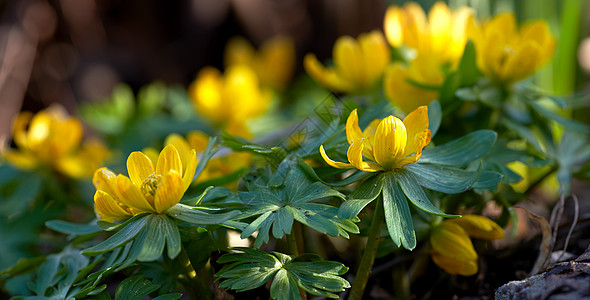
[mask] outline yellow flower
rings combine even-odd
[[[215,157],[209,160],[206,167],[198,177],[197,182],[202,182],[207,180],[221,177],[232,173],[249,165],[250,159],[250,154],[246,152],[232,152],[224,156]],[[192,157],[192,150],[195,149],[196,153],[200,153],[204,152],[208,143],[209,136],[199,131],[189,132],[186,139],[177,134],[171,134],[164,140],[164,145],[174,145],[178,151],[184,166]],[[151,159],[157,158],[157,154],[155,150],[151,148],[147,148],[142,151]]]
[[[430,236],[430,242],[432,246],[432,251],[431,255],[434,262],[442,269],[451,274],[459,274],[465,276],[474,275],[478,271],[477,258],[477,254],[469,237],[489,240],[500,239],[504,237],[504,232],[501,227],[489,219],[478,215],[465,215],[461,218],[453,219],[447,219],[433,229]]]
[[[555,40],[549,30],[547,23],[543,21],[538,21],[527,23],[518,30],[514,14],[510,13],[502,13],[481,25],[474,20],[470,23],[469,34],[476,48],[478,66],[482,72],[492,79],[502,83],[509,84],[523,79],[531,75],[536,70],[548,62],[553,55],[555,44]]]
[[[295,46],[291,38],[284,36],[275,36],[262,44],[257,53],[250,43],[246,39],[239,37],[232,38],[227,44],[225,52],[225,65],[230,66],[238,64],[244,64],[250,66],[256,73],[262,85],[267,85],[278,90],[284,89],[293,75],[295,68]]]
[[[387,68],[385,72],[384,81],[384,90],[387,97],[391,101],[405,112],[411,111],[422,105],[427,105],[432,101],[438,99],[439,93],[435,88],[443,84],[445,77],[434,56],[420,56],[405,65],[404,63],[397,62]],[[424,85],[434,87],[431,89],[423,88],[409,82],[409,80]]]
[[[350,93],[359,92],[366,92],[373,88],[377,84],[390,60],[390,50],[381,32],[377,31],[359,35],[358,40],[348,36],[340,37],[336,42],[333,49],[334,68],[325,68],[318,60],[314,54],[307,54],[304,59],[304,66],[309,75],[324,86],[339,92],[346,92]]]
[[[111,222],[122,220],[132,215],[146,212],[161,214],[178,203],[193,180],[197,164],[196,151],[192,150],[184,165],[176,146],[168,145],[160,153],[155,168],[150,158],[141,152],[134,152],[130,154],[127,161],[128,177],[121,174],[116,175],[107,168],[98,169],[94,174],[93,182],[97,190],[94,197],[95,210],[100,219]]]
[[[189,88],[189,94],[198,112],[207,117],[217,126],[224,128],[231,126],[242,126],[246,120],[256,117],[264,113],[267,109],[272,98],[271,90],[260,87],[258,78],[254,71],[249,67],[245,65],[235,65],[229,67],[224,76],[216,69],[212,67],[206,67],[201,70],[194,81]]]
[[[91,177],[92,173],[109,155],[109,151],[103,144],[96,140],[90,140],[81,144],[83,132],[82,124],[77,118],[69,116],[61,106],[52,106],[33,115],[29,112],[20,113],[14,120],[12,129],[14,142],[19,149],[8,149],[2,153],[3,158],[9,163],[22,170],[28,170],[40,167],[49,167],[68,176],[76,178]]]
[[[421,106],[406,116],[403,122],[394,116],[390,116],[384,119],[372,121],[364,131],[359,129],[357,110],[352,111],[347,120],[346,127],[347,139],[350,145],[347,152],[349,163],[336,162],[327,157],[322,144],[320,148],[321,157],[330,165],[337,168],[356,168],[363,171],[375,172],[380,171],[389,171],[400,168],[408,164],[416,162],[421,156],[423,148],[430,142],[431,134],[428,128],[428,115],[426,106]],[[363,156],[371,161],[363,161]]]
[[[392,46],[397,47],[404,45],[413,49],[421,56],[434,56],[441,63],[451,63],[452,67],[455,67],[462,55],[467,39],[467,32],[466,30],[469,18],[473,15],[473,11],[467,7],[462,7],[452,14],[444,2],[436,2],[429,12],[427,17],[420,5],[414,2],[408,2],[402,7],[394,6],[390,6],[386,12],[384,24],[384,29],[387,39]]]

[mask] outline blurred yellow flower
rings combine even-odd
[[[22,170],[28,170],[40,167],[49,167],[65,175],[76,178],[90,177],[95,170],[109,157],[110,153],[102,143],[94,138],[82,143],[83,130],[81,122],[77,118],[69,116],[61,106],[52,106],[35,114],[28,112],[22,112],[14,119],[12,131],[14,142],[19,149],[8,149],[2,152],[3,158],[10,164]]]
[[[478,24],[477,20],[471,20],[469,28],[469,38],[473,40],[477,54],[477,64],[481,71],[493,80],[501,83],[508,84],[524,79],[534,73],[534,71],[548,62],[553,55],[555,44],[555,38],[551,35],[548,25],[545,21],[538,21],[527,23],[518,30],[514,13],[503,13],[482,24]]]
[[[473,14],[473,10],[467,7],[462,7],[453,13],[449,9],[445,3],[439,1],[434,4],[430,10],[427,17],[420,5],[415,2],[407,2],[403,7],[391,6],[387,9],[384,22],[384,29],[387,39],[391,45],[397,48],[404,45],[415,50],[419,56],[435,56],[439,63],[449,63],[455,68],[462,55],[467,39],[467,29],[468,20]]]
[[[386,97],[405,112],[409,112],[423,105],[427,105],[432,101],[438,99],[439,93],[437,88],[443,84],[445,77],[441,68],[437,63],[435,56],[420,56],[406,64],[397,62],[387,68],[385,72],[384,81],[384,89]],[[415,83],[422,85],[418,87]],[[432,88],[426,88],[422,86],[427,86]],[[410,80],[415,82],[411,84]]]
[[[318,60],[314,54],[307,54],[304,59],[304,66],[309,75],[321,84],[329,88],[339,92],[346,92],[350,93],[365,92],[370,90],[377,85],[386,67],[390,61],[390,51],[386,41],[381,32],[377,31],[372,32],[359,35],[358,40],[348,36],[340,37],[336,42],[333,48],[333,55],[334,67],[330,68],[325,68]]]
[[[429,123],[427,110],[427,106],[421,106],[406,116],[403,122],[394,116],[390,116],[384,119],[372,121],[362,132],[358,125],[358,117],[356,108],[349,116],[346,125],[346,131],[347,139],[350,145],[346,155],[350,163],[335,162],[326,155],[323,145],[319,146],[321,155],[328,164],[336,168],[356,168],[363,171],[373,172],[382,171],[389,171],[400,168],[408,164],[416,162],[421,156],[422,150],[430,141],[431,133],[428,127]],[[363,156],[371,161],[363,161]]]
[[[477,215],[465,215],[461,218],[453,219],[447,219],[433,229],[430,236],[430,242],[432,247],[432,251],[431,255],[434,262],[441,268],[450,274],[459,274],[465,276],[470,276],[476,274],[478,269],[477,260],[478,257],[471,241],[470,237],[489,240],[500,239],[504,237],[504,232],[501,227],[491,220],[487,218]]]
[[[245,121],[258,116],[267,111],[270,102],[272,98],[272,93],[270,89],[260,87],[258,78],[254,71],[249,67],[245,65],[235,65],[228,67],[224,75],[218,70],[212,67],[206,67],[201,70],[194,81],[189,88],[189,94],[192,99],[197,111],[208,118],[217,126],[223,129],[236,128],[232,134],[248,133],[245,125]]]
[[[230,40],[226,46],[224,59],[226,67],[239,64],[243,64],[247,65],[253,69],[259,78],[261,84],[266,85],[278,90],[284,89],[292,77],[295,69],[295,45],[291,38],[284,36],[275,36],[265,41],[256,52],[252,45],[245,39],[241,37],[235,37]]]
[[[94,174],[93,182],[97,190],[94,197],[95,210],[100,219],[111,222],[122,220],[132,215],[146,212],[161,214],[178,203],[193,180],[197,164],[196,150],[192,150],[184,165],[178,151],[174,145],[167,145],[159,154],[155,168],[150,158],[141,152],[134,152],[130,154],[127,161],[128,177],[121,174],[116,175],[107,168],[98,169]]]

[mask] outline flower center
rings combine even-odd
[[[142,182],[141,189],[145,196],[155,196],[156,191],[161,183],[161,175],[157,174],[151,174]]]

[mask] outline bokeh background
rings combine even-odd
[[[402,4],[406,1],[360,0],[181,0],[174,1],[112,0],[3,0],[0,5],[0,144],[5,145],[10,139],[10,124],[13,117],[21,110],[37,111],[54,103],[61,103],[70,113],[75,114],[79,103],[100,100],[109,96],[118,82],[125,82],[136,92],[143,85],[156,81],[187,86],[203,66],[212,65],[221,68],[225,43],[232,37],[238,35],[246,37],[256,46],[274,35],[283,34],[294,38],[297,51],[297,75],[303,74],[302,57],[312,51],[321,59],[330,57],[333,43],[340,35],[354,35],[382,28],[384,13],[389,4]],[[590,26],[590,7],[587,0],[540,0],[536,1],[448,0],[451,8],[467,4],[475,9],[480,19],[505,10],[515,11],[520,21],[542,18],[548,21],[554,34],[559,40],[556,56],[552,62],[536,75],[535,81],[543,90],[562,95],[585,91],[587,74],[590,70],[590,40],[586,39]],[[428,9],[435,1],[417,1]]]

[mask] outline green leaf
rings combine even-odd
[[[377,198],[381,192],[383,188],[384,182],[384,175],[377,175],[372,177],[360,184],[356,190],[349,196],[350,199],[342,203],[339,209],[338,213],[338,217],[348,219],[355,217],[363,208]]]
[[[58,232],[71,235],[82,235],[96,233],[103,230],[96,224],[96,219],[87,224],[77,224],[64,221],[60,220],[50,220],[45,223],[46,226],[51,229]]]
[[[479,175],[477,181],[473,184],[472,188],[475,189],[488,189],[495,190],[497,186],[502,180],[503,177],[501,173],[490,171],[482,171]]]
[[[173,218],[194,224],[201,225],[213,225],[220,224],[226,221],[236,217],[241,213],[237,211],[231,211],[223,213],[210,213],[199,209],[199,207],[192,207],[179,203],[166,210],[166,214]]]
[[[150,220],[148,227],[147,235],[143,243],[142,249],[137,258],[138,261],[152,261],[158,259],[162,254],[166,242],[167,246],[169,259],[173,259],[181,252],[180,234],[175,224],[174,225],[168,216],[154,214],[149,216]]]
[[[388,231],[395,245],[404,247],[409,250],[413,250],[416,246],[416,237],[412,218],[408,204],[403,192],[399,186],[393,173],[389,173],[384,176],[385,182],[383,192],[383,207]]]
[[[270,290],[271,298],[280,300],[287,299],[301,299],[297,283],[292,276],[291,277],[286,269],[282,269],[277,272],[274,278]]]
[[[430,163],[444,165],[459,166],[472,161],[480,157],[487,152],[490,147],[495,143],[498,134],[491,130],[477,130],[479,131],[472,132],[460,138],[440,146],[424,150],[420,159],[419,160],[420,163]]]
[[[82,254],[92,256],[109,251],[117,247],[123,246],[125,244],[135,237],[140,231],[148,222],[149,218],[144,215],[143,217],[136,219],[132,222],[127,224],[124,228],[113,235],[103,242],[99,244],[92,247],[86,249],[82,251]]]
[[[477,180],[481,167],[476,172],[440,165],[415,163],[404,166],[404,168],[415,175],[420,185],[429,189],[449,194],[455,194],[463,192],[469,189]]]
[[[441,107],[440,102],[436,101],[432,101],[428,106],[428,110],[429,128],[431,132],[431,136],[435,136],[440,126],[442,119],[442,111]]]
[[[193,179],[198,178],[198,177],[205,168],[208,162],[215,153],[215,151],[213,151],[213,147],[214,147],[217,141],[217,137],[210,137],[207,146],[205,150],[201,156],[197,165]]]
[[[417,180],[415,176],[411,172],[403,170],[401,170],[389,176],[395,176],[396,179],[404,193],[407,197],[414,205],[423,210],[431,214],[432,214],[444,217],[453,218],[461,217],[459,215],[455,215],[447,214],[443,213],[440,209],[433,205],[427,196],[422,189]]]
[[[453,99],[457,90],[461,86],[462,77],[459,72],[453,72],[446,77],[440,89],[439,96],[439,101],[445,106],[449,104]]]
[[[104,221],[100,221],[100,220],[96,222],[98,226],[102,228],[105,231],[112,231],[120,229],[125,227],[130,223],[134,222],[136,220],[144,217],[148,215],[148,213],[144,213],[134,216],[123,223],[112,223]]]
[[[563,125],[566,129],[574,131],[581,133],[586,134],[590,132],[590,128],[587,124],[580,123],[574,120],[563,117],[560,115],[549,110],[535,102],[530,102],[529,105],[538,113],[547,119],[555,121]]]
[[[471,86],[477,83],[478,79],[481,77],[481,73],[480,73],[476,63],[476,51],[473,42],[469,40],[466,44],[464,50],[463,55],[459,64],[458,73],[461,74],[461,86]]]
[[[345,273],[349,269],[337,262],[317,260],[309,262],[298,261],[299,257],[294,259],[290,256],[276,252],[271,254],[263,251],[247,248],[233,248],[243,252],[224,254],[217,263],[232,263],[223,267],[215,276],[221,279],[220,287],[232,289],[239,292],[253,289],[263,285],[274,277],[271,287],[271,298],[276,299],[300,299],[298,288],[301,288],[313,295],[332,298],[339,298],[333,292],[340,292],[350,287],[349,282],[339,276]],[[310,255],[302,255],[301,259],[306,258]]]
[[[115,292],[115,300],[140,300],[156,290],[160,287],[158,284],[154,284],[140,275],[136,275],[128,278],[122,281],[117,288]]]

